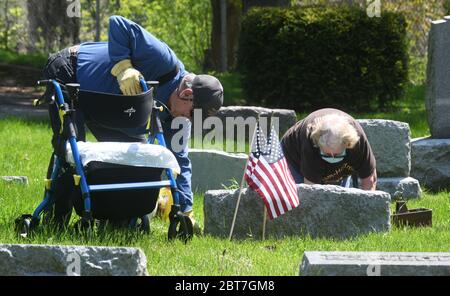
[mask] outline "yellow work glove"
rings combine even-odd
[[[196,221],[194,218],[194,214],[193,210],[189,210],[191,211],[185,212],[184,211],[183,215],[188,217],[191,221],[193,228],[194,234],[198,236],[201,236],[202,234],[202,230],[200,226]]]
[[[135,95],[141,93],[142,91],[140,84],[140,78],[143,77],[141,73],[138,70],[134,69],[129,59],[125,59],[115,64],[110,73],[116,77],[119,84],[121,90],[124,95]]]

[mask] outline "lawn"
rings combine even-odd
[[[306,237],[294,237],[278,240],[270,239],[263,241],[247,240],[235,241],[207,236],[195,238],[186,245],[179,241],[169,242],[166,239],[168,224],[158,219],[152,220],[152,233],[147,235],[121,230],[113,230],[86,237],[79,236],[71,228],[63,232],[56,232],[48,227],[40,227],[33,237],[26,239],[19,238],[14,231],[14,218],[23,213],[31,213],[43,198],[43,181],[49,156],[51,152],[49,127],[46,121],[27,121],[14,118],[0,119],[0,175],[19,175],[28,176],[29,182],[27,186],[0,182],[0,243],[22,243],[43,244],[125,246],[141,247],[147,257],[149,274],[155,275],[297,275],[303,252],[307,250],[376,251],[450,251],[450,225],[448,209],[449,199],[447,191],[436,194],[425,193],[422,199],[408,203],[409,208],[424,207],[433,209],[433,228],[393,228],[387,233],[374,233],[347,240],[313,239]],[[203,226],[203,196],[198,192],[195,197],[195,211],[198,222]],[[79,218],[74,215],[72,223]]]

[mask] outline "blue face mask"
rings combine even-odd
[[[332,164],[337,163],[342,161],[346,155],[346,150],[344,150],[343,153],[342,153],[338,155],[333,156],[335,157],[329,156],[325,154],[321,151],[320,150],[320,154],[323,160],[327,161],[327,162]]]

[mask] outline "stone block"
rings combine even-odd
[[[377,190],[388,192],[391,196],[392,200],[401,200],[416,199],[421,197],[422,191],[420,186],[419,181],[411,177],[405,178],[401,177],[399,178],[378,178],[377,183]]]
[[[450,40],[448,37],[450,34],[450,20],[447,16],[445,20],[439,20],[431,22],[431,27],[428,38],[428,62],[427,67],[426,90],[425,103],[430,130],[432,138],[439,139],[450,139],[450,122],[449,118],[450,110],[450,80],[447,78],[450,77],[450,57],[448,53],[450,46]]]
[[[450,276],[450,253],[418,252],[330,252],[308,251],[304,253],[300,269],[300,275],[305,276]]]
[[[322,237],[344,239],[371,232],[384,232],[390,230],[390,194],[380,191],[366,191],[352,188],[348,189],[332,185],[311,185],[301,184],[297,186],[300,206],[273,220],[268,220],[266,226],[266,237],[272,236],[279,238],[287,236],[300,236],[309,235],[313,237]],[[239,190],[213,190],[205,193],[204,204],[204,232],[213,236],[228,237],[238,197]],[[263,202],[257,193],[250,189],[244,189],[241,199],[233,236],[238,238],[261,237],[263,222]]]
[[[147,275],[147,260],[145,255],[141,250],[136,248],[115,247],[73,246],[39,245],[16,244],[0,244],[0,276],[31,276],[35,275],[44,276],[78,275],[87,276],[132,276]]]
[[[360,123],[366,134],[376,159],[377,167],[377,173],[378,177],[408,177],[410,173],[411,152],[410,139],[410,132],[409,125],[406,123],[392,120],[372,119],[362,119],[357,121]]]
[[[238,153],[227,153],[222,151],[212,150],[189,149],[189,155],[192,165],[192,188],[194,192],[198,191],[203,192],[213,189],[222,189],[232,185],[234,180],[241,182],[248,156],[246,154]]]
[[[411,176],[419,180],[422,186],[424,186],[434,191],[444,190],[442,189],[450,190],[450,139],[441,139],[420,138],[412,140],[412,149]]]

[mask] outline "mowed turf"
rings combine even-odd
[[[450,251],[449,192],[441,192],[437,194],[425,193],[422,199],[408,203],[409,208],[424,207],[433,209],[433,227],[423,228],[400,228],[392,227],[391,231],[386,233],[374,233],[347,240],[313,239],[306,237],[293,237],[282,239],[228,241],[227,239],[206,236],[194,237],[192,241],[186,244],[180,241],[167,242],[168,224],[158,218],[152,219],[152,230],[149,235],[123,229],[100,231],[96,231],[90,235],[79,235],[71,227],[64,231],[56,231],[48,227],[40,227],[31,238],[23,239],[14,232],[14,219],[22,213],[32,213],[43,197],[43,183],[51,150],[50,140],[51,136],[49,124],[45,121],[29,121],[10,118],[0,120],[0,175],[28,176],[29,182],[28,186],[0,181],[0,243],[16,243],[82,245],[125,246],[142,248],[147,257],[149,274],[155,275],[297,275],[304,250],[380,251]],[[195,195],[194,211],[197,220],[203,227],[203,194],[199,193]],[[77,222],[78,218],[74,213],[71,223]]]

